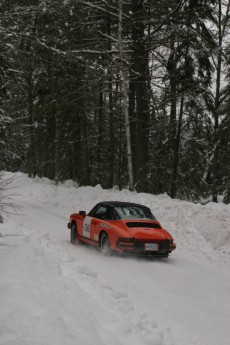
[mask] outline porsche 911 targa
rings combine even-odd
[[[85,211],[80,211],[71,215],[68,225],[70,232],[70,237],[71,243],[82,242],[98,247],[104,255],[110,255],[114,252],[128,254],[155,256],[166,257],[176,248],[173,238],[160,224],[153,215],[150,209],[145,206],[133,203],[113,201],[99,202],[87,215]]]

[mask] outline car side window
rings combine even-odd
[[[105,205],[99,205],[99,207],[93,212],[92,216],[99,219],[107,219],[105,218],[106,214],[107,208]]]
[[[99,205],[94,211],[91,215],[91,216],[99,219],[108,220],[112,220],[114,219],[111,208],[105,205]]]

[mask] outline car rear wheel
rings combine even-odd
[[[76,244],[77,240],[77,231],[76,224],[73,222],[71,225],[70,236],[70,240],[72,244]]]
[[[110,256],[111,254],[111,249],[109,240],[108,236],[104,231],[100,237],[100,250],[102,254],[106,256]]]

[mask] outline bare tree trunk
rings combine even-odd
[[[177,132],[175,141],[174,156],[173,166],[171,183],[170,190],[170,195],[173,199],[174,198],[176,197],[177,189],[178,170],[179,164],[180,144],[181,135],[182,121],[184,106],[184,97],[182,94],[181,99],[180,109],[178,121]]]
[[[143,0],[140,1],[132,0],[132,17],[133,21],[132,26],[132,44],[133,48],[132,65],[132,82],[133,84],[131,89],[132,93],[130,99],[133,104],[130,104],[135,107],[135,113],[129,115],[136,115],[135,122],[135,134],[131,132],[132,136],[135,140],[134,145],[135,149],[134,162],[134,169],[135,185],[138,190],[149,192],[149,185],[147,176],[148,174],[149,146],[149,120],[150,118],[148,80],[149,76],[148,61],[148,53],[146,48],[145,35],[145,17],[146,13],[144,9]],[[134,126],[131,126],[132,131]]]
[[[170,80],[170,125],[169,132],[170,138],[169,142],[170,146],[170,150],[173,151],[176,136],[176,132],[177,128],[176,129],[177,109],[177,92],[176,71],[176,54],[175,39],[174,34],[171,34],[170,41],[170,55],[167,66],[168,71]]]
[[[60,182],[61,178],[60,165],[61,167],[60,160],[61,160],[60,153],[60,116],[59,111],[58,111],[55,106],[55,143],[54,149],[55,153],[55,181],[56,183]]]
[[[108,77],[109,85],[109,123],[110,143],[109,164],[110,168],[109,185],[110,189],[111,188],[113,187],[114,181],[114,158],[115,152],[114,147],[115,149],[114,134],[114,123],[112,95],[112,77],[110,73],[109,74],[109,79]]]
[[[218,50],[216,68],[216,87],[215,92],[214,111],[213,116],[214,114],[214,153],[213,157],[212,182],[212,198],[213,202],[217,202],[218,187],[219,177],[219,122],[219,115],[221,102],[220,98],[221,94],[221,78],[223,54],[223,37],[225,36],[227,23],[229,21],[230,1],[226,2],[226,12],[223,16],[222,5],[222,0],[218,0]]]
[[[28,168],[29,177],[35,177],[36,173],[37,173],[36,168],[35,146],[34,120],[34,108],[33,104],[34,98],[33,92],[34,94],[33,77],[33,58],[31,54],[31,40],[29,39],[26,43],[26,50],[28,58],[27,59],[28,68],[27,85],[28,90],[27,93],[27,104],[28,102],[27,108],[29,123],[31,131],[28,151],[27,156],[28,154],[27,170]],[[31,35],[34,36],[36,35],[36,31],[37,19],[35,16],[31,29]]]
[[[98,172],[97,177],[98,179],[97,183],[101,184],[103,186],[104,183],[103,178],[104,173],[103,164],[103,158],[102,158],[104,150],[103,143],[103,135],[104,128],[103,113],[104,101],[103,96],[103,92],[104,91],[100,90],[99,97],[99,102],[98,121],[98,156],[97,160],[98,164]]]
[[[112,91],[113,87],[113,83],[111,71],[109,69],[108,74],[108,89],[109,105],[108,109],[109,113],[109,132],[110,136],[109,151],[109,170],[110,168],[109,177],[109,188],[112,188],[114,184],[114,158],[115,152],[114,147],[115,149],[114,132],[114,122],[113,101],[113,96]],[[110,14],[108,14],[107,31],[109,38],[111,35],[111,23]],[[112,48],[111,39],[109,39],[108,45],[108,49],[110,52]]]
[[[133,165],[132,162],[131,134],[130,131],[129,115],[128,102],[128,91],[127,84],[128,86],[127,70],[124,59],[123,49],[122,34],[122,22],[123,4],[123,0],[119,0],[119,15],[118,38],[118,45],[120,61],[121,86],[122,88],[122,104],[125,122],[126,137],[127,147],[128,172],[129,180],[129,188],[130,190],[134,190]]]
[[[31,130],[29,143],[28,154],[28,158],[27,167],[29,175],[29,177],[35,177],[36,173],[36,163],[35,152],[34,133],[34,128],[33,109],[33,95],[32,76],[32,71],[30,71],[27,83],[28,83],[28,91],[27,96],[28,106],[27,108],[29,121],[30,129]]]

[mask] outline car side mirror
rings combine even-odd
[[[79,215],[84,216],[85,218],[86,214],[86,211],[79,211]]]

